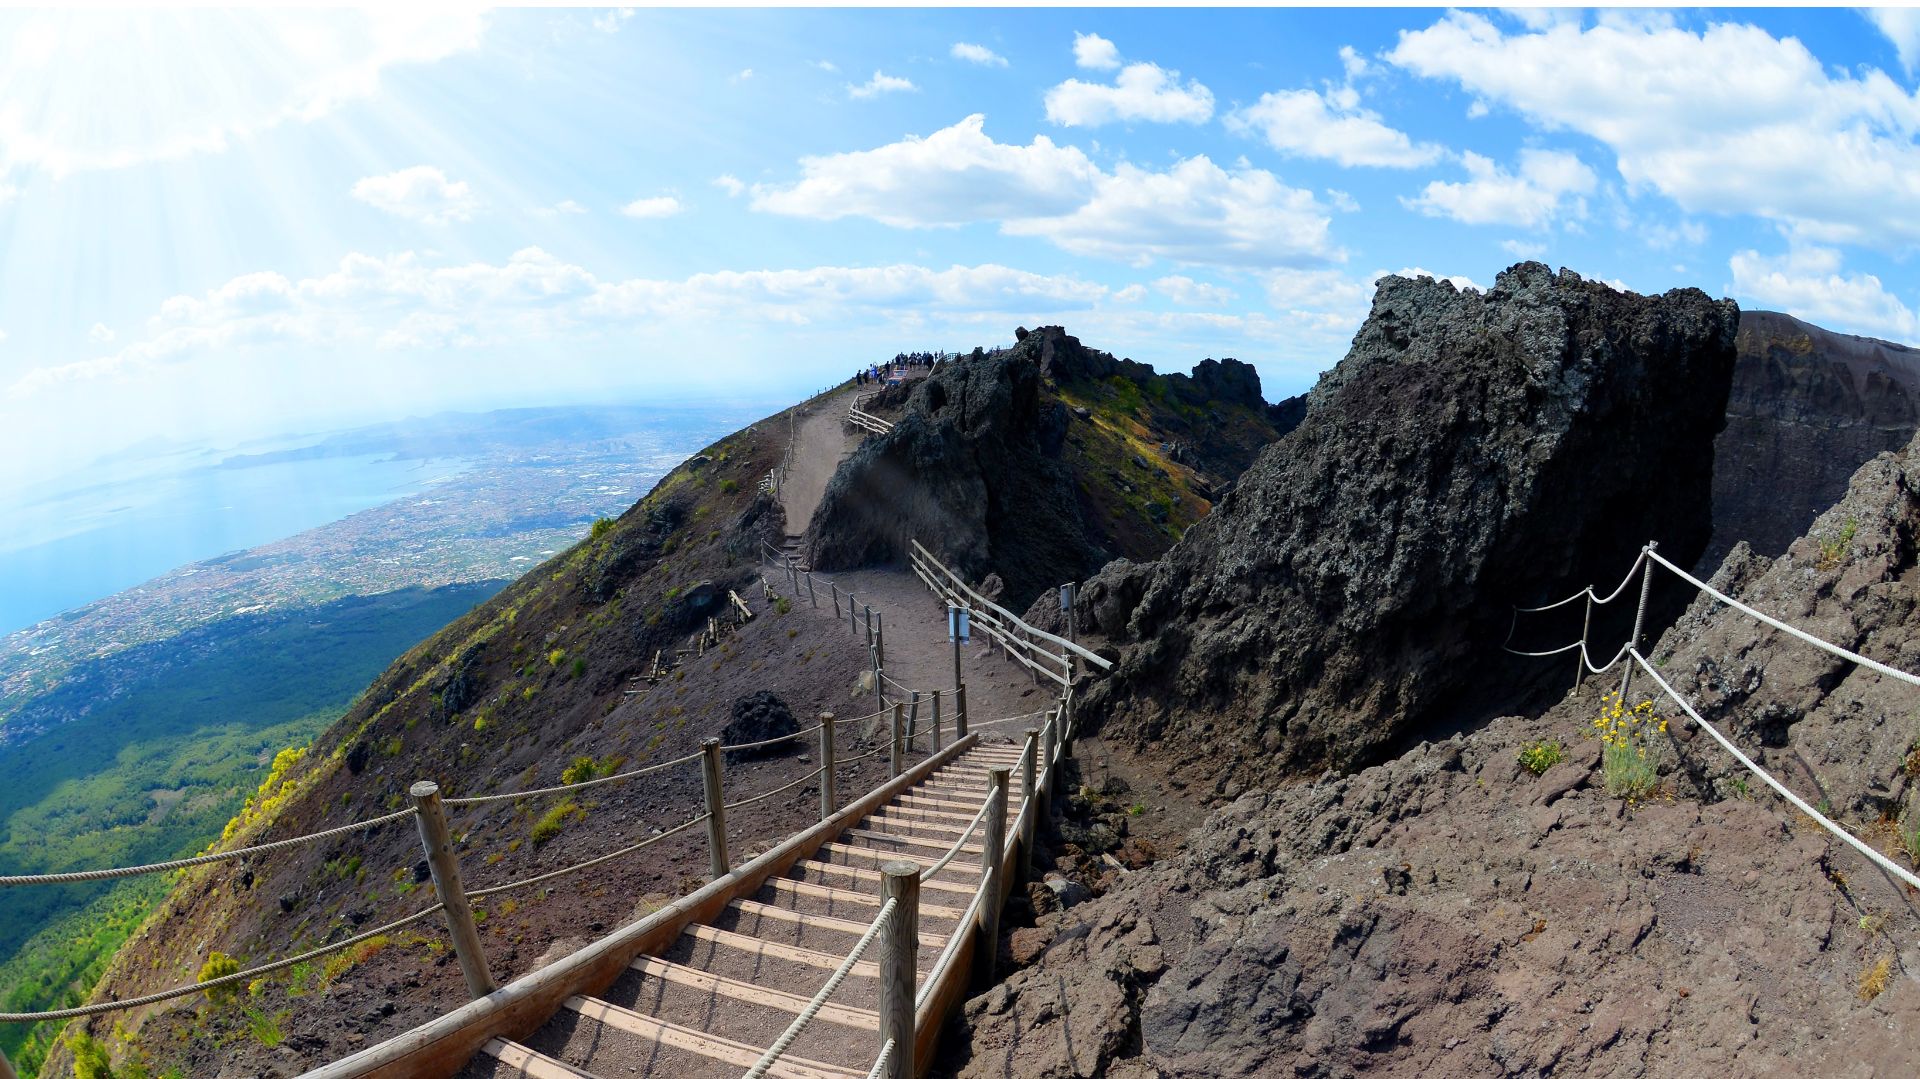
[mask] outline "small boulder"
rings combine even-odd
[[[790,708],[782,698],[770,691],[762,690],[736,699],[732,704],[730,720],[723,729],[721,736],[724,745],[736,745],[754,743],[793,734],[800,728]],[[804,748],[802,739],[789,739],[760,749],[728,754],[731,759],[742,759],[789,754]]]

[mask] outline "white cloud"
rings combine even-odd
[[[1101,170],[1077,148],[1057,145],[1045,136],[1036,136],[1029,146],[999,144],[984,133],[984,115],[976,114],[924,138],[912,137],[876,149],[801,159],[802,179],[789,187],[754,186],[753,209],[789,215],[828,220],[849,216],[868,217],[896,227],[929,227],[1064,213],[1090,197]]]
[[[1539,229],[1562,217],[1583,218],[1587,210],[1583,196],[1594,191],[1597,181],[1593,172],[1572,153],[1524,148],[1517,171],[1510,173],[1489,159],[1471,152],[1462,153],[1461,161],[1470,178],[1461,182],[1430,181],[1418,198],[1401,200],[1404,204],[1429,216],[1446,217],[1470,225],[1496,224]]]
[[[354,184],[351,193],[357,199],[391,214],[431,225],[441,225],[469,220],[482,204],[465,181],[452,181],[437,167],[421,165],[382,175],[363,178]]]
[[[88,340],[97,344],[111,343],[116,338],[116,334],[113,330],[101,323],[95,323],[88,331]]]
[[[1744,299],[1845,332],[1862,333],[1904,342],[1920,342],[1920,316],[1897,296],[1889,292],[1877,276],[1863,273],[1844,274],[1840,254],[1830,248],[1802,247],[1779,256],[1764,256],[1753,250],[1741,250],[1730,258],[1734,292]]]
[[[584,206],[572,199],[565,199],[551,206],[535,208],[532,212],[537,216],[544,218],[553,218],[564,216],[580,215],[588,212]]]
[[[0,174],[22,166],[61,175],[219,151],[281,124],[317,120],[345,103],[374,96],[387,73],[399,66],[430,63],[479,45],[486,19],[478,12],[390,5],[379,9],[296,10],[290,9],[171,11],[47,10],[0,13],[0,84],[14,88],[13,107],[0,109]],[[22,105],[18,88],[33,87],[31,108]]]
[[[1408,135],[1385,124],[1376,112],[1359,107],[1357,94],[1350,88],[1340,88],[1326,95],[1306,88],[1264,94],[1256,103],[1226,116],[1228,130],[1261,135],[1271,147],[1285,154],[1329,160],[1346,167],[1361,166],[1408,168],[1430,165],[1444,157],[1445,150],[1436,144],[1413,142]]]
[[[1178,71],[1169,71],[1150,63],[1135,63],[1122,68],[1112,85],[1090,83],[1072,78],[1050,89],[1045,96],[1047,119],[1062,126],[1096,126],[1117,121],[1129,121],[1203,123],[1212,116],[1214,101],[1211,91],[1195,79],[1180,86]]]
[[[953,45],[950,50],[950,54],[953,58],[984,66],[1008,67],[1008,63],[1006,59],[985,46],[971,43],[960,42]]]
[[[1237,294],[1232,290],[1223,286],[1197,281],[1185,275],[1171,275],[1160,278],[1153,282],[1154,289],[1174,303],[1185,306],[1221,306],[1236,298]]]
[[[730,82],[737,84],[747,81],[753,78],[755,70],[750,67],[741,70],[731,77]]]
[[[1448,275],[1438,274],[1419,267],[1408,267],[1395,272],[1394,276],[1414,279],[1423,278],[1451,282],[1456,288],[1483,291],[1483,287],[1465,275]],[[1379,278],[1387,275],[1382,273],[1375,275],[1373,280],[1377,282]]]
[[[1328,188],[1325,193],[1329,202],[1335,209],[1345,213],[1357,212],[1362,208],[1357,200],[1350,194],[1344,190]]]
[[[1500,247],[1512,256],[1525,260],[1536,260],[1545,255],[1548,246],[1543,242],[1524,241],[1517,239],[1509,239],[1501,242]]]
[[[918,91],[918,87],[906,78],[887,75],[877,69],[867,83],[859,85],[848,84],[847,89],[848,97],[856,99],[865,99],[889,93]]]
[[[1002,226],[1004,233],[1042,237],[1068,251],[1142,264],[1155,257],[1191,264],[1257,267],[1315,265],[1345,258],[1331,238],[1328,211],[1310,191],[1288,187],[1267,171],[1245,166],[1226,171],[1202,155],[1179,162],[1166,172],[1153,172],[1125,163],[1099,180],[1092,200],[1063,216],[1006,221]]]
[[[1120,67],[1120,55],[1114,43],[1096,34],[1082,34],[1076,32],[1073,49],[1077,66],[1092,70],[1112,70]]]
[[[632,18],[635,13],[635,9],[630,7],[622,7],[602,11],[593,18],[592,23],[595,29],[604,33],[616,33],[626,21]]]
[[[820,70],[830,73],[838,73],[840,69],[834,62],[825,59],[810,61],[811,65]]]
[[[729,173],[715,177],[711,184],[723,191],[730,197],[739,197],[746,189],[746,185],[736,177]]]
[[[1709,232],[1706,226],[1696,221],[1684,220],[1672,224],[1654,223],[1641,226],[1639,230],[1642,239],[1650,249],[1667,250],[1680,246],[1699,247],[1707,241]]]
[[[1339,51],[1345,73],[1349,81],[1363,77],[1372,73],[1373,68],[1369,61],[1363,57],[1351,46],[1342,46]]]
[[[676,215],[684,210],[684,206],[677,197],[669,195],[637,198],[622,207],[620,212],[626,216],[639,219],[656,219]]]
[[[913,137],[872,150],[802,159],[802,179],[789,186],[755,185],[752,205],[755,210],[827,220],[860,215],[897,227],[934,227],[996,221],[1005,234],[1041,237],[1067,250],[1137,263],[1157,257],[1197,264],[1272,266],[1322,263],[1344,257],[1331,239],[1329,211],[1309,191],[1287,187],[1269,172],[1242,165],[1228,172],[1202,156],[1181,161],[1162,173],[1123,163],[1109,174],[1076,147],[1059,145],[1040,135],[1027,146],[999,144],[984,133],[984,117],[977,114],[924,138]]]
[[[1920,9],[1908,7],[1867,9],[1864,13],[1895,48],[1904,67],[1911,73],[1920,63]]]
[[[1508,33],[1482,15],[1454,11],[1424,30],[1403,33],[1388,59],[1419,76],[1452,80],[1478,97],[1512,108],[1543,130],[1575,130],[1611,148],[1619,171],[1631,187],[1656,189],[1689,213],[1745,213],[1781,224],[1803,242],[1855,242],[1906,250],[1920,244],[1920,99],[1880,71],[1829,69],[1796,38],[1780,39],[1755,26],[1721,22],[1698,32],[1677,28],[1670,19],[1604,19],[1589,28],[1573,18],[1532,33]]]
[[[258,348],[273,356],[293,345],[406,352],[501,345],[523,346],[666,319],[748,321],[777,325],[873,319],[875,312],[1001,313],[1006,326],[1035,309],[1048,313],[1088,309],[1112,295],[1108,287],[1069,275],[1044,275],[992,264],[939,269],[910,265],[707,273],[683,278],[608,281],[537,248],[526,248],[501,263],[443,263],[409,252],[383,257],[352,254],[330,273],[297,281],[270,271],[243,275],[199,296],[176,296],[163,303],[139,340],[94,359],[34,370],[14,383],[6,395],[14,401],[65,385],[94,383]]]

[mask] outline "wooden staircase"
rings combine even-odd
[[[980,811],[989,794],[988,768],[1019,766],[1020,747],[975,742],[884,803],[874,805],[785,872],[769,877],[754,892],[733,898],[714,916],[686,925],[665,947],[637,956],[610,986],[595,996],[573,995],[523,1042],[493,1037],[458,1074],[466,1078],[507,1077],[738,1079],[792,1022],[873,922],[882,902],[880,865],[903,858],[930,867],[942,857]],[[879,966],[870,952],[767,1075],[784,1079],[863,1079],[879,1051]],[[923,986],[955,934],[973,932],[966,911],[982,880],[978,831],[948,866],[921,884],[917,970]],[[1009,833],[1022,810],[1019,774],[1010,783],[1006,811]]]

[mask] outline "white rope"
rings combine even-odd
[[[443,804],[450,806],[466,806],[521,799],[582,790],[603,784],[625,781],[700,759],[703,753],[697,752],[679,758],[601,778],[544,788],[490,795],[443,799]]]
[[[118,1010],[129,1009],[240,983],[307,961],[319,956],[339,951],[422,920],[444,910],[444,905],[436,903],[416,913],[329,945],[324,945],[298,955],[220,977],[138,997],[49,1012],[33,1013],[0,1013],[0,1023],[14,1023],[72,1019]]]
[[[1597,595],[1589,585],[1561,600],[1541,606],[1528,608],[1514,607],[1515,613],[1538,613],[1548,611],[1574,602],[1584,597],[1591,598],[1596,605],[1604,606],[1620,596],[1631,582],[1635,573],[1649,552],[1644,547],[1617,587],[1604,598]]]
[[[1740,762],[1748,770],[1758,777],[1776,792],[1835,836],[1911,887],[1920,890],[1920,879],[1850,833],[1811,806],[1757,765],[1736,746],[1696,712],[1661,676],[1636,649],[1628,652],[1638,664],[1694,722]]]
[[[891,747],[881,747],[860,755],[851,757],[840,758],[836,761],[836,765],[847,764],[875,756]]]
[[[816,724],[815,726],[777,737],[747,744],[735,745],[724,745],[720,748],[726,752],[740,752],[752,750],[803,737],[816,732],[820,730],[822,725]]]
[[[933,865],[921,871],[920,879],[924,881],[930,879],[948,867],[955,859],[960,852],[963,845],[986,818],[988,809],[993,805],[990,797],[977,812],[965,831],[956,839],[944,855]]]
[[[164,862],[130,867],[38,875],[0,876],[0,887],[83,882],[113,879],[159,872],[236,859],[313,842],[352,832],[375,827],[414,815],[415,809],[409,808],[379,817],[310,834],[235,850]]]
[[[824,771],[824,765],[805,774],[793,781],[757,795],[751,796],[735,802],[726,804],[722,807],[728,811],[758,802],[787,790],[818,778]]]
[[[884,1075],[885,1071],[891,1060],[896,1044],[894,1038],[889,1038],[883,1046],[873,1066],[867,1074],[866,1079],[879,1079]]]
[[[1866,667],[1914,686],[1920,687],[1920,677],[1887,665],[1825,641],[1776,618],[1772,617],[1728,596],[1695,577],[1655,552],[1648,552],[1653,559],[1693,586],[1729,606],[1828,653]]]
[[[679,825],[639,842],[581,863],[522,880],[470,891],[466,895],[470,901],[541,883],[610,861],[652,845],[708,819],[710,815],[704,813]]]
[[[898,905],[897,898],[887,898],[876,918],[850,952],[810,1001],[752,1067],[744,1074],[743,1079],[761,1079],[786,1051],[817,1015],[831,995],[838,990],[860,959],[892,917]]]

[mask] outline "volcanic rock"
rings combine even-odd
[[[721,732],[722,742],[727,745],[744,745],[793,734],[800,729],[791,709],[783,699],[771,691],[762,690],[738,698],[732,703],[730,719]],[[730,760],[787,754],[805,748],[800,739],[790,739],[758,750],[728,753]]]
[[[1617,573],[1650,538],[1683,561],[1696,557],[1708,539],[1712,439],[1722,425],[1738,308],[1690,289],[1647,298],[1525,262],[1501,274],[1485,294],[1426,279],[1384,278],[1350,353],[1313,388],[1301,426],[1265,449],[1226,497],[1157,563],[1111,569],[1084,591],[1091,621],[1125,644],[1115,672],[1089,689],[1083,715],[1138,743],[1173,742],[1182,752],[1261,775],[1364,764],[1410,734],[1442,722],[1516,707],[1527,691],[1497,649],[1515,606],[1564,593],[1567,583]],[[1115,603],[1139,595],[1122,621]]]

